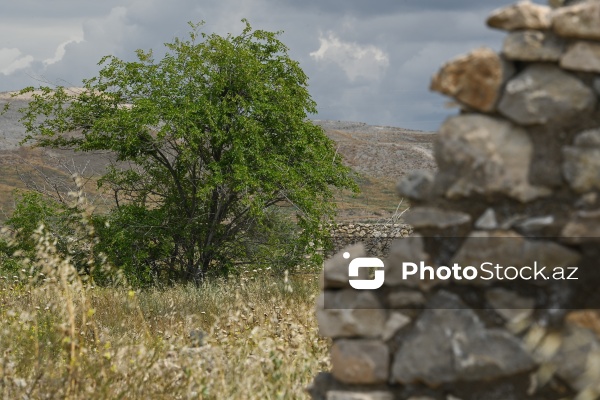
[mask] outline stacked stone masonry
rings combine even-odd
[[[389,253],[390,246],[394,239],[396,239],[409,236],[412,231],[411,225],[389,222],[359,223],[339,223],[330,230],[330,236],[332,243],[332,250],[328,253],[329,255],[336,254],[349,244],[361,243],[364,245],[366,254],[373,257],[386,257]]]
[[[385,258],[385,283],[380,290],[354,290],[348,282],[348,264],[355,258],[377,255],[356,240],[325,262],[317,308],[317,318],[321,335],[332,338],[331,372],[318,374],[309,390],[313,399],[334,400],[443,400],[600,399],[600,316],[590,309],[599,308],[600,239],[600,0],[582,1],[550,1],[551,7],[523,1],[495,11],[486,22],[490,27],[508,32],[500,55],[489,49],[477,49],[444,65],[432,79],[431,89],[456,99],[462,110],[442,124],[435,147],[437,173],[414,171],[397,185],[399,195],[411,199],[411,209],[404,217],[415,233],[394,239]],[[492,285],[481,281],[448,283],[438,279],[420,280],[402,276],[401,263],[420,260],[437,268],[453,264],[472,265],[487,259],[500,260],[507,265],[520,265],[535,258],[549,267],[578,265],[582,274],[574,284]],[[369,279],[362,268],[359,277]]]

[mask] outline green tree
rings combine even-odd
[[[243,260],[253,239],[274,236],[280,225],[273,222],[273,209],[286,204],[300,229],[296,245],[299,254],[320,246],[327,232],[322,227],[334,217],[333,188],[357,189],[348,168],[344,166],[322,129],[311,122],[306,116],[316,112],[316,106],[308,91],[307,78],[297,62],[292,60],[277,33],[255,30],[244,20],[246,26],[240,36],[207,34],[200,31],[202,24],[193,25],[189,38],[165,44],[168,52],[156,62],[151,52],[137,51],[137,61],[127,62],[111,56],[102,58],[99,76],[84,81],[84,89],[75,93],[62,87],[27,88],[20,93],[33,92],[33,101],[24,109],[22,121],[35,144],[46,147],[66,147],[81,151],[107,150],[115,154],[117,161],[129,163],[127,168],[117,163],[100,179],[100,184],[111,189],[116,203],[115,211],[104,221],[114,224],[109,236],[116,234],[114,225],[129,231],[138,248],[148,246],[143,257],[145,263],[156,263],[184,279],[201,280],[212,268],[223,269]]]

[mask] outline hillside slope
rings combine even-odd
[[[400,200],[395,193],[395,184],[399,178],[414,169],[435,169],[435,162],[432,155],[432,146],[436,135],[431,132],[422,132],[393,127],[372,126],[363,123],[319,120],[314,120],[315,124],[322,126],[326,133],[337,145],[337,152],[351,168],[358,173],[362,194],[337,193],[336,198],[340,211],[339,220],[368,220],[389,218],[397,209]],[[27,99],[11,100],[12,106],[8,112],[0,116],[0,221],[9,215],[13,206],[12,193],[15,188],[26,188],[25,183],[49,186],[56,182],[67,181],[72,172],[76,172],[91,176],[98,176],[107,164],[109,155],[105,153],[78,153],[62,150],[46,150],[20,146],[20,142],[25,138],[25,130],[19,122],[20,115],[17,109],[26,105]],[[0,109],[8,100],[7,93],[0,93]]]

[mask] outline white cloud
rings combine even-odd
[[[379,80],[389,65],[389,59],[388,54],[381,49],[373,45],[362,45],[352,42],[345,42],[339,39],[333,32],[329,32],[326,36],[321,35],[320,40],[320,48],[316,51],[310,53],[310,56],[318,62],[331,62],[336,64],[343,69],[349,79],[354,82],[357,78],[365,78],[369,80]]]
[[[26,68],[30,65],[34,58],[30,55],[23,56],[20,50],[16,48],[2,48],[0,51],[0,73],[5,75],[9,75],[16,71],[20,69]]]
[[[66,46],[72,43],[79,43],[83,41],[83,37],[77,37],[66,41],[60,44],[59,45],[56,50],[54,56],[51,58],[46,59],[43,61],[44,65],[50,65],[55,63],[61,61],[65,54],[66,50]]]

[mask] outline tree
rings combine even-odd
[[[223,269],[243,260],[248,255],[247,244],[269,232],[277,232],[279,224],[273,223],[274,209],[286,205],[293,210],[300,233],[297,246],[303,254],[311,241],[316,249],[325,237],[324,223],[331,221],[334,215],[333,188],[357,189],[356,185],[322,129],[306,118],[317,110],[308,90],[307,78],[297,62],[289,58],[286,47],[278,38],[279,33],[255,30],[244,20],[246,27],[239,36],[200,33],[201,24],[193,24],[189,38],[165,44],[167,51],[162,59],[155,61],[151,51],[137,50],[137,61],[127,62],[111,56],[103,57],[98,76],[85,81],[83,90],[74,92],[63,87],[26,88],[20,93],[33,92],[33,99],[24,110],[22,120],[34,144],[45,147],[64,147],[82,151],[107,150],[115,154],[117,161],[98,182],[113,192],[116,208],[102,220],[110,230],[109,239],[125,229],[135,248],[146,247],[143,262],[168,271],[184,279],[201,280],[212,268]]]

